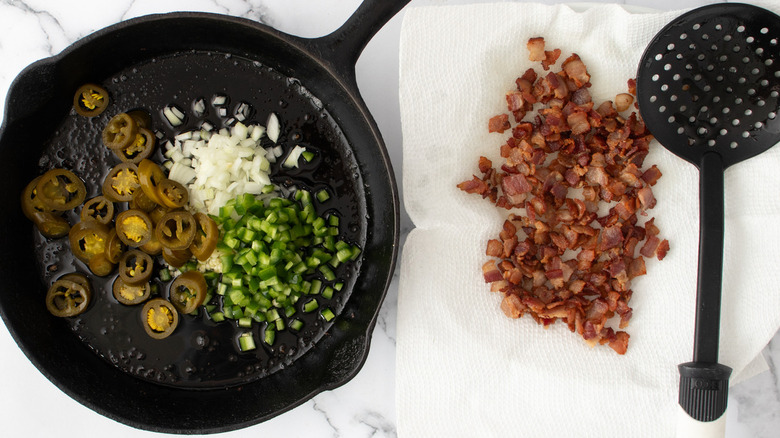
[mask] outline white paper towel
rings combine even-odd
[[[597,104],[626,90],[626,79],[636,76],[636,66],[645,46],[658,30],[681,11],[633,15],[617,5],[596,6],[579,13],[570,7],[517,3],[412,8],[406,11],[401,33],[400,94],[404,161],[403,178],[405,206],[415,225],[403,248],[398,310],[396,386],[399,436],[406,437],[488,437],[673,436],[677,401],[678,363],[691,361],[698,244],[698,170],[654,143],[644,165],[657,164],[664,175],[653,190],[659,204],[649,212],[672,247],[664,261],[647,260],[647,274],[632,281],[634,314],[627,330],[631,336],[627,353],[621,357],[605,345],[592,348],[560,322],[545,330],[530,318],[508,319],[499,308],[501,294],[491,294],[481,275],[487,239],[496,238],[507,212],[476,196],[460,191],[455,185],[477,173],[478,156],[496,157],[507,136],[487,133],[487,119],[506,110],[504,95],[527,68],[540,66],[529,61],[525,43],[530,37],[544,36],[548,49],[561,48],[561,61],[571,53],[579,53],[592,75],[591,95]],[[725,176],[726,224],[720,362],[733,368],[732,383],[763,368],[760,351],[780,327],[780,291],[776,273],[780,250],[780,200],[780,146],[729,169]],[[777,2],[764,5],[780,12]]]

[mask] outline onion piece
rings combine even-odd
[[[193,105],[193,110],[198,117],[203,117],[201,116],[205,115],[206,109],[205,99],[201,98],[197,100],[196,100]]]
[[[172,162],[169,173],[168,178],[186,186],[196,177],[196,173],[194,169],[182,162]]]
[[[290,152],[285,160],[282,165],[287,168],[299,167],[298,161],[302,153],[306,151],[306,148],[296,145]]]
[[[275,113],[271,113],[268,118],[266,125],[266,134],[272,142],[276,143],[280,134],[280,124],[278,119]]]
[[[265,133],[265,127],[258,125],[254,125],[252,128],[250,137],[253,141],[258,142],[262,137]]]
[[[183,117],[178,117],[176,113],[174,112],[172,107],[168,106],[163,109],[163,114],[171,126],[175,127],[180,126],[183,122]]]

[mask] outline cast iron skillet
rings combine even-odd
[[[353,67],[366,42],[409,1],[366,0],[343,26],[331,35],[313,40],[297,38],[245,19],[204,13],[177,13],[142,17],[114,25],[82,39],[58,55],[32,64],[18,76],[9,91],[0,139],[0,173],[4,182],[0,195],[5,212],[0,217],[0,313],[11,334],[29,359],[47,378],[74,399],[103,415],[136,428],[175,433],[216,433],[245,427],[268,419],[301,404],[318,393],[344,384],[358,372],[367,356],[371,333],[393,272],[398,248],[399,203],[391,164],[377,126],[360,97]],[[106,304],[105,327],[98,329],[95,320],[66,320],[50,316],[42,302],[47,288],[57,275],[85,267],[56,256],[57,245],[45,244],[21,212],[19,196],[26,183],[49,167],[66,166],[78,171],[94,194],[111,158],[94,140],[111,114],[138,107],[151,111],[154,125],[168,137],[176,131],[165,124],[159,112],[166,103],[176,103],[186,111],[194,98],[226,93],[235,102],[247,99],[252,105],[257,122],[264,122],[267,112],[276,112],[283,121],[282,141],[310,144],[322,152],[319,172],[281,175],[279,183],[309,186],[326,185],[336,194],[331,208],[346,216],[347,235],[364,249],[360,260],[342,272],[349,280],[340,298],[332,303],[338,317],[284,352],[268,352],[253,370],[244,357],[231,358],[223,375],[198,375],[198,371],[225,366],[215,362],[196,363],[201,341],[220,336],[225,330],[192,317],[174,345],[187,353],[196,379],[180,365],[156,370],[143,368],[158,352],[128,326],[134,325],[122,308]],[[105,84],[113,98],[112,107],[94,120],[76,116],[71,109],[74,90],[87,81]],[[122,350],[101,345],[102,338],[141,346]],[[103,289],[95,302],[109,303],[110,294]],[[178,130],[197,126],[194,117]],[[179,379],[166,379],[165,373],[178,374]]]

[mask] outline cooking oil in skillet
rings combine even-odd
[[[366,236],[366,203],[358,167],[347,140],[320,100],[311,94],[297,79],[289,78],[258,62],[214,52],[193,51],[153,59],[101,81],[111,95],[111,106],[101,115],[91,119],[70,114],[53,134],[39,161],[41,172],[57,166],[73,170],[84,180],[90,197],[100,194],[100,186],[107,173],[119,161],[101,144],[100,135],[108,120],[116,113],[142,108],[152,116],[153,127],[163,138],[172,139],[177,133],[197,129],[204,120],[218,128],[223,127],[229,117],[220,117],[210,103],[211,97],[218,94],[228,96],[232,105],[242,102],[251,104],[253,119],[243,122],[264,124],[267,116],[274,111],[283,124],[279,142],[286,151],[299,144],[317,152],[315,161],[298,169],[286,170],[275,163],[271,179],[278,185],[316,190],[326,188],[331,198],[317,208],[319,214],[336,213],[340,218],[340,237],[362,247]],[[89,275],[93,288],[93,301],[85,314],[64,320],[87,347],[113,365],[139,378],[166,385],[195,388],[223,387],[242,384],[268,375],[292,363],[314,347],[330,326],[315,312],[306,314],[299,308],[294,317],[304,321],[302,332],[278,331],[272,347],[263,342],[264,324],[253,323],[252,329],[240,329],[234,321],[215,323],[200,309],[197,315],[180,315],[178,328],[170,337],[162,340],[150,339],[143,329],[140,313],[142,305],[125,307],[112,297],[111,289],[116,273],[104,278]],[[71,256],[66,239],[48,240],[34,233],[41,275],[47,285],[63,274],[76,271],[89,273],[88,268]],[[327,306],[338,316],[348,299],[360,269],[360,261],[340,265],[335,272],[345,287],[330,300],[320,299],[320,308]],[[161,110],[170,103],[188,111],[186,124],[173,128],[162,117]],[[248,352],[238,351],[238,336],[247,331],[252,332],[257,348]],[[192,103],[204,97],[208,108],[202,117],[193,116]],[[168,298],[168,284],[155,280],[157,295]],[[68,218],[71,224],[77,221],[77,212],[70,212]],[[159,147],[154,158],[161,163]],[[116,206],[121,210],[127,207],[122,202]]]

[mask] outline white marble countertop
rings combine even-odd
[[[214,12],[260,20],[284,32],[305,37],[320,36],[338,28],[355,9],[361,0],[114,0],[110,2],[97,0],[0,0],[0,99],[4,102],[9,85],[17,74],[31,62],[58,53],[73,42],[101,28],[123,20],[151,13],[187,10]],[[262,424],[217,436],[356,437],[396,437],[395,392],[394,388],[395,340],[398,276],[396,272],[380,314],[367,361],[358,375],[344,386],[321,394],[297,408]],[[3,324],[0,335],[0,420],[4,420],[4,436],[34,436],[86,437],[102,435],[116,437],[161,435],[136,430],[103,417],[69,398],[40,374],[21,352]],[[385,26],[367,46],[356,66],[359,87],[383,134],[400,184],[402,142],[398,98],[398,46],[403,11]],[[780,427],[780,337],[779,332],[763,352],[771,370],[732,387],[729,401],[727,437],[777,437]],[[712,3],[708,0],[629,0],[621,3],[664,10],[687,8]],[[475,3],[480,0],[412,0],[410,6]],[[412,227],[409,217],[402,211],[401,242]]]

